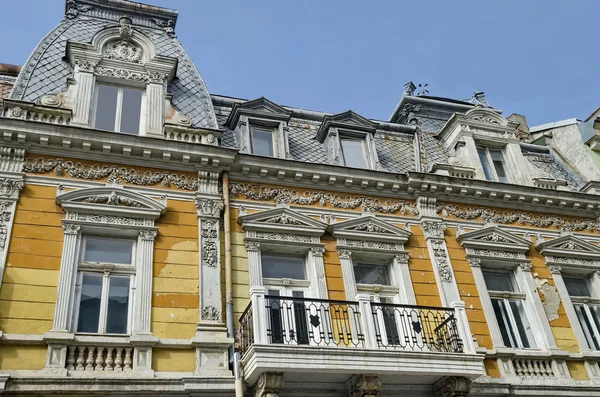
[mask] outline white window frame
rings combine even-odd
[[[489,170],[493,179],[488,179],[485,173],[485,167],[482,162],[481,165],[483,172],[483,177],[487,180],[505,183],[511,183],[511,177],[507,165],[506,157],[504,149],[499,147],[493,147],[481,145],[476,145],[478,159],[480,159],[479,154],[479,150],[485,151],[485,155],[490,168]],[[506,181],[500,181],[498,174],[491,155],[491,151],[496,151],[500,153],[502,157],[502,162],[506,176]]]
[[[272,157],[267,155],[255,153],[254,144],[254,130],[257,129],[261,130],[265,132],[271,132],[271,142],[273,153],[273,158],[279,157],[278,148],[278,128],[274,127],[265,126],[260,124],[254,123],[249,123],[249,141],[250,153],[266,157]]]
[[[503,318],[503,322],[508,325],[511,329],[506,331],[513,346],[506,346],[517,349],[537,349],[538,343],[535,335],[533,332],[532,322],[529,317],[526,306],[526,294],[520,291],[514,272],[514,270],[496,269],[486,268],[484,272],[498,273],[500,274],[504,273],[509,275],[510,282],[514,291],[498,291],[487,289],[490,300],[502,300],[502,304],[506,315],[509,318]],[[520,301],[523,306],[527,322],[529,323],[532,328],[532,340],[528,341],[531,347],[524,347],[513,312],[510,306],[510,301]],[[500,330],[500,321],[494,313],[499,328]],[[513,340],[512,334],[516,340]]]
[[[568,294],[584,337],[583,341],[586,343],[588,349],[596,351],[600,351],[600,330],[593,320],[592,317],[590,306],[600,306],[600,300],[593,286],[593,282],[587,274],[586,276],[565,274],[563,277],[572,278],[579,278],[585,280],[589,293],[587,296],[576,296]],[[577,314],[577,307],[578,305],[582,307],[583,312],[592,329],[583,326],[579,320],[579,316]],[[598,347],[590,345],[590,339],[595,339],[596,343]]]
[[[137,264],[137,241],[130,238],[126,238],[91,234],[87,234],[80,237],[80,258],[77,265],[77,279],[75,287],[72,326],[72,331],[77,334],[126,336],[131,334],[133,322],[133,311],[135,296],[135,283]],[[98,328],[98,332],[81,332],[77,330],[81,302],[82,282],[84,274],[89,274],[102,275],[103,277],[101,302]],[[110,334],[105,332],[106,327],[109,289],[111,276],[125,277],[129,277],[129,292],[126,333],[122,334]],[[132,242],[132,263],[128,265],[122,264],[86,262],[84,258],[87,241],[88,237],[98,237],[123,240],[127,240]]]
[[[99,85],[111,86],[118,89],[116,107],[115,121],[114,130],[105,130],[110,132],[122,133],[128,135],[134,135],[141,136],[145,130],[146,114],[146,89],[138,86],[125,84],[117,84],[110,82],[98,81],[97,79],[94,89],[94,99],[92,109],[92,121],[91,125],[96,129],[96,120],[98,104],[99,90]],[[122,108],[123,88],[134,90],[141,91],[142,95],[141,96],[139,128],[137,134],[134,134],[120,131],[121,118]]]

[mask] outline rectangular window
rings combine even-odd
[[[367,168],[366,166],[364,144],[364,140],[360,139],[340,138],[341,147],[344,163],[347,167],[358,168]]]
[[[261,258],[262,274],[263,278],[285,278],[301,280],[306,280],[306,271],[305,258],[302,256],[297,256],[277,254],[270,254],[262,253]]]
[[[498,324],[505,346],[509,347],[526,348],[530,348],[535,347],[535,341],[530,323],[527,318],[524,306],[525,294],[521,293],[516,285],[512,272],[505,271],[483,270],[483,274]]]
[[[580,277],[563,277],[566,287],[572,302],[587,343],[589,349],[600,350],[600,302],[596,299],[592,298],[587,279]]]
[[[389,270],[389,266],[380,264],[373,264],[357,263],[354,267],[355,282],[358,284],[367,284],[390,285]]]
[[[274,157],[274,131],[271,129],[253,126],[251,126],[251,137],[252,153],[258,155],[270,157]]]
[[[120,87],[103,84],[97,84],[96,97],[96,103],[94,121],[94,128],[136,135],[140,134],[140,124],[141,120],[143,91],[125,87]]]
[[[509,182],[505,168],[505,163],[502,152],[501,150],[482,147],[478,147],[477,150],[478,154],[484,173],[486,179],[492,181],[498,181],[507,183]]]
[[[129,327],[129,317],[131,302],[130,293],[134,270],[133,261],[134,240],[89,236],[83,238],[83,247],[81,257],[81,261],[78,266],[78,301],[76,327],[76,332],[100,334],[127,334]]]

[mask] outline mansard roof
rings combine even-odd
[[[24,65],[9,98],[38,103],[43,95],[58,94],[65,91],[68,78],[72,75],[72,69],[69,63],[64,59],[67,42],[90,43],[95,35],[103,29],[118,26],[120,17],[127,16],[132,19],[132,27],[150,39],[155,46],[157,55],[178,59],[176,78],[169,83],[168,92],[173,94],[172,104],[175,109],[191,118],[193,127],[218,128],[211,99],[206,86],[195,66],[175,36],[174,29],[177,18],[177,11],[135,3],[130,3],[114,0],[68,0],[65,12],[65,17],[48,35],[41,40]]]

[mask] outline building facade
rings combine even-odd
[[[600,395],[600,205],[587,180],[550,146],[535,145],[526,124],[490,106],[481,91],[464,101],[413,94],[416,86],[409,82],[388,121],[371,120],[352,111],[330,114],[282,106],[267,99],[244,100],[211,94],[176,36],[177,11],[120,0],[66,0],[65,18],[39,43],[16,77],[3,78],[13,86],[3,103],[0,188],[0,395],[69,395],[194,396],[209,395],[298,396],[587,396]]]

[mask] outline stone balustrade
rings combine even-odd
[[[523,378],[553,378],[555,375],[552,366],[552,359],[541,359],[519,358],[512,359],[514,370],[516,375]]]
[[[70,345],[68,348],[68,354],[66,362],[66,369],[70,371],[103,371],[126,372],[133,370],[132,359],[133,347],[125,347],[81,345]]]
[[[70,125],[72,117],[72,110],[50,106],[38,105],[26,102],[11,100],[4,100],[5,115],[6,117],[59,125]]]

